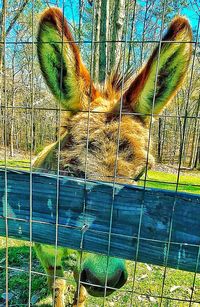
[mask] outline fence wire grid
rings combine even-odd
[[[117,64],[122,76],[119,102],[116,150],[113,173],[109,175],[90,173],[88,162],[89,158],[91,116],[109,114],[113,115],[112,111],[93,110],[91,100],[87,110],[79,110],[78,114],[86,114],[87,120],[85,148],[84,174],[80,174],[85,183],[85,198],[83,202],[83,213],[86,213],[87,203],[86,195],[88,179],[111,182],[113,187],[110,217],[107,257],[107,268],[104,286],[82,281],[80,271],[78,278],[78,293],[77,306],[83,306],[79,304],[80,285],[96,286],[103,289],[102,297],[87,296],[86,306],[200,306],[200,276],[197,272],[200,253],[199,245],[196,267],[196,272],[187,272],[171,269],[167,266],[173,223],[173,211],[169,231],[166,255],[166,261],[162,267],[138,263],[137,258],[139,250],[144,204],[142,199],[138,229],[136,262],[127,261],[128,279],[124,286],[119,289],[108,285],[108,270],[110,255],[110,246],[113,218],[113,208],[115,197],[115,185],[122,180],[129,182],[134,178],[118,175],[119,149],[121,145],[121,125],[123,116],[143,117],[144,113],[123,108],[123,97],[126,71],[132,69],[134,73],[139,72],[151,54],[153,49],[158,45],[158,56],[155,69],[156,75],[153,90],[151,111],[144,115],[149,121],[146,162],[143,174],[137,183],[145,189],[151,187],[198,194],[200,190],[200,126],[199,122],[200,118],[200,72],[199,68],[200,56],[199,42],[200,22],[200,7],[197,0],[179,1],[124,0],[118,1],[92,0],[63,1],[25,0],[18,1],[2,0],[1,4],[0,25],[1,29],[0,38],[1,89],[0,104],[0,165],[5,171],[6,237],[0,237],[0,306],[63,306],[53,303],[46,280],[47,274],[40,264],[33,247],[32,232],[32,177],[34,170],[33,162],[37,156],[47,145],[58,142],[58,149],[55,165],[50,170],[57,175],[57,195],[55,226],[56,237],[55,244],[54,272],[53,277],[56,282],[56,267],[58,261],[59,191],[59,175],[66,174],[61,165],[62,146],[61,131],[66,127],[62,117],[67,118],[72,110],[63,108],[55,99],[48,88],[40,71],[37,54],[37,36],[39,20],[43,10],[52,7],[59,7],[63,15],[62,24],[67,19],[76,44],[78,45],[83,59],[95,83],[101,83]],[[193,31],[191,60],[185,81],[171,103],[159,114],[155,114],[156,90],[158,85],[159,67],[163,36],[172,20],[176,15],[182,15],[188,18]],[[7,203],[7,168],[30,170],[30,240],[26,243],[9,238]],[[62,278],[68,285],[66,293],[66,306],[71,306],[76,288],[73,276],[73,266],[82,267],[83,255],[84,232],[83,231],[80,246],[80,256],[77,260],[73,251],[65,256],[65,274]],[[150,171],[148,168],[152,138],[154,142],[153,152],[156,163]],[[63,83],[63,62],[60,58],[60,102]],[[64,51],[64,27],[62,27],[62,41],[54,44],[61,44],[61,56]],[[106,296],[109,289],[117,290],[111,295]],[[177,41],[181,44],[188,44],[188,41]],[[56,289],[53,290],[53,301],[56,295]],[[42,172],[48,171],[42,168],[36,169]],[[177,44],[173,40],[166,43]],[[92,84],[90,84],[90,95],[92,91]],[[67,175],[75,175],[69,171]],[[175,210],[176,199],[173,206]]]

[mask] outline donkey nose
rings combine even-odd
[[[124,285],[127,280],[127,276],[128,276],[126,268],[125,261],[121,259],[115,258],[109,258],[109,262],[107,261],[107,257],[94,255],[90,257],[85,260],[82,267],[81,277],[81,281],[85,283],[84,284],[88,292],[88,293],[94,296],[104,296],[105,290],[105,284],[106,286],[106,296],[110,295],[111,293],[120,288]]]
[[[99,277],[88,269],[84,269],[81,274],[81,281],[84,282],[84,286],[85,286],[89,294],[90,294],[94,296],[104,296],[106,280],[106,277],[104,281],[97,278]],[[126,273],[124,271],[118,270],[117,270],[113,276],[108,279],[107,278],[106,295],[107,296],[109,295],[117,289],[121,288],[125,283],[127,279]]]

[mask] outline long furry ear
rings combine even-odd
[[[39,23],[37,47],[39,61],[42,72],[48,86],[53,94],[66,110],[76,110],[86,107],[86,96],[88,96],[91,89],[91,96],[96,96],[96,91],[92,82],[91,84],[90,76],[82,61],[78,47],[75,43],[66,20],[64,18],[61,11],[56,8],[49,8],[43,12]]]
[[[183,81],[187,72],[192,52],[192,47],[190,42],[192,41],[192,32],[188,20],[183,17],[176,17],[170,25],[166,34],[163,38],[161,43],[160,56],[158,46],[153,52],[147,63],[134,80],[124,95],[124,103],[135,112],[140,113],[143,118],[145,118],[147,114],[151,114],[153,105],[153,101],[157,67],[158,62],[158,73],[156,85],[155,102],[153,112],[154,114],[158,114],[172,98],[173,98]]]

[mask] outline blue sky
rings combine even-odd
[[[189,19],[193,29],[196,30],[198,25],[198,21],[200,16],[200,12],[199,11],[199,15],[195,12],[193,8],[189,7],[191,8],[186,8],[182,9],[182,14],[186,16]]]
[[[186,8],[182,8],[178,11],[173,10],[170,14],[171,18],[172,18],[179,14],[184,16],[188,18],[192,27],[194,35],[194,39],[196,39],[196,37],[195,37],[198,25],[200,13],[197,8],[196,4],[198,0],[189,0],[191,4]],[[65,17],[70,21],[74,20],[77,24],[79,20],[79,14],[78,7],[79,1],[77,0],[65,0],[64,5],[64,9]],[[142,19],[141,17],[139,23],[136,19],[136,27],[137,25],[136,32],[136,36],[138,39],[142,39],[143,23]],[[144,18],[145,7],[146,5],[146,0],[137,0],[137,3],[143,7],[143,11],[142,13]],[[158,0],[153,0],[157,3],[153,6],[157,7],[156,6],[158,7],[160,1]],[[63,3],[63,2],[64,1],[60,0],[60,7],[62,7]]]
[[[195,2],[200,0],[189,0],[192,4],[186,8],[182,8],[179,12],[174,10],[170,14],[170,18],[172,18],[178,14],[179,13],[182,15],[186,16],[190,21],[191,27],[192,25],[194,36],[194,40],[198,24],[199,17],[198,12],[197,6],[196,6]],[[64,12],[65,16],[71,24],[74,21],[77,25],[79,21],[79,0],[59,0],[59,7],[62,9],[64,5]],[[143,26],[143,22],[146,3],[146,0],[137,0],[137,3],[143,8],[139,14],[137,14],[138,20],[136,20],[136,30],[135,37],[139,40],[143,39],[142,38]],[[159,0],[154,0],[154,6],[157,9],[159,6]],[[148,39],[151,35],[151,33],[147,31],[145,38]],[[53,1],[48,1],[50,2],[52,6],[57,2],[55,0]],[[88,8],[89,6],[88,1],[84,0]],[[0,9],[2,6],[2,1],[0,0]],[[45,5],[46,5],[46,1],[42,0],[44,4]],[[32,5],[32,0],[30,0],[30,5]],[[13,32],[11,30],[11,36],[13,36]],[[8,41],[12,38],[8,37],[7,39]],[[153,1],[153,0],[149,0],[149,1]],[[129,0],[132,1],[134,0]],[[8,25],[9,21],[7,24]]]
[[[200,0],[187,0],[191,2],[190,3],[187,8],[181,8],[180,11],[175,11],[175,10],[170,13],[171,17],[172,18],[179,14],[184,16],[188,18],[192,27],[194,35],[194,39],[196,40],[196,34],[199,20],[200,12],[198,12],[198,9],[196,4]],[[78,23],[79,19],[79,14],[78,7],[79,1],[77,0],[65,0],[64,5],[64,12],[65,16],[68,20],[72,22],[74,19],[75,23]],[[137,28],[136,33],[137,31],[136,36],[138,39],[142,39],[143,23],[140,18],[140,20],[138,23],[136,19],[137,25],[136,23]],[[144,8],[143,13],[142,12],[144,18],[145,4],[146,6],[146,0],[137,0],[137,3],[143,7]],[[157,8],[158,6],[160,1],[158,0],[154,0],[155,1]],[[60,0],[60,7],[62,7],[63,3],[63,2],[64,1]]]
[[[79,13],[78,8],[79,4],[79,0],[59,0],[58,3],[59,3],[59,7],[62,8],[64,3],[64,11],[65,15],[69,21],[70,21],[74,20],[77,24],[78,23],[79,17]],[[180,14],[185,16],[189,19],[192,26],[193,30],[197,30],[198,21],[199,15],[200,17],[200,12],[198,12],[197,4],[196,3],[200,4],[199,0],[188,0],[190,1],[190,5],[186,8],[181,9]],[[137,3],[143,7],[145,6],[146,2],[146,0],[137,0]],[[48,1],[51,3],[52,7],[56,2],[55,0],[53,1]],[[0,1],[0,10],[2,7],[2,1]],[[176,13],[175,11],[171,14],[175,16],[178,12]],[[85,2],[88,6],[88,2],[85,0]],[[32,0],[30,0],[30,5],[32,2]],[[149,0],[152,1],[154,0]]]
[[[191,5],[186,8],[182,8],[180,12],[180,14],[186,16],[190,21],[191,25],[194,31],[197,28],[199,16],[200,16],[200,11],[198,16],[198,9],[196,5],[194,0],[189,1],[193,4],[193,6]],[[79,1],[78,0],[74,0],[68,1],[70,0],[65,0],[64,3],[64,13],[68,20],[73,20],[73,19],[78,23],[79,18],[78,5]],[[137,3],[138,3],[142,6],[145,6],[146,2],[146,0],[138,0]],[[63,1],[61,0],[59,2],[59,6],[62,7],[63,5]],[[172,13],[174,16],[178,14],[178,12],[173,11]],[[200,0],[197,0],[197,4],[198,2]]]

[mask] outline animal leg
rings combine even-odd
[[[37,255],[41,262],[47,274],[47,277],[49,289],[51,291],[54,304],[52,305],[55,307],[64,307],[65,305],[65,298],[66,282],[64,279],[64,273],[61,262],[63,251],[58,249],[57,251],[56,268],[55,265],[55,251],[54,247],[48,246],[47,245],[35,244],[35,247]]]
[[[51,266],[47,268],[46,269],[48,276],[48,284],[49,288],[52,293],[52,297],[54,304],[53,306],[56,307],[64,307],[65,305],[65,298],[66,282],[64,279],[64,273],[62,267],[63,266],[56,266],[56,268]]]
[[[78,288],[77,290],[74,297],[73,307],[83,307],[85,306],[85,302],[87,297],[87,292],[84,286],[82,285],[80,285],[80,289],[78,293]],[[79,293],[79,297],[78,299],[78,295]]]

